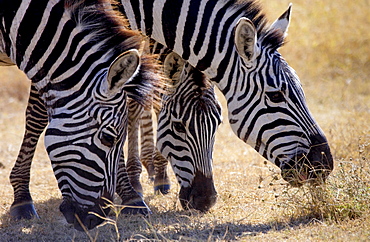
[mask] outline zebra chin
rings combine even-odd
[[[214,184],[212,176],[206,177],[202,172],[196,171],[192,184],[188,187],[181,187],[179,194],[179,199],[182,206],[184,210],[193,209],[198,210],[202,212],[206,212],[212,207],[213,207],[216,202],[217,198],[217,193]]]
[[[110,208],[106,206],[107,200],[99,198],[99,202],[92,206],[86,208],[82,207],[77,202],[73,201],[69,198],[64,198],[64,199],[59,208],[62,213],[66,219],[67,223],[73,224],[75,229],[81,231],[90,230],[94,228],[98,225],[102,223],[109,212]],[[104,196],[106,199],[111,200],[106,197],[110,196]]]
[[[290,185],[297,187],[301,186],[306,183],[316,186],[324,183],[329,175],[333,169],[333,159],[331,153],[330,148],[325,137],[320,135],[317,135],[310,137],[311,147],[308,153],[299,153],[285,162],[280,159],[280,164],[281,174],[284,180],[290,183]]]

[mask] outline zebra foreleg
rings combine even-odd
[[[32,198],[29,189],[31,164],[35,151],[39,137],[48,123],[48,118],[44,105],[40,99],[38,94],[33,85],[31,85],[30,97],[26,111],[26,128],[22,144],[16,161],[10,175],[10,181],[14,191],[14,201],[10,209],[10,215],[15,219],[30,219],[33,217],[39,218],[34,206]]]
[[[154,192],[157,193],[168,194],[170,190],[170,181],[167,172],[167,167],[168,161],[156,148],[156,153],[154,159],[155,176],[154,183]]]
[[[138,141],[139,123],[139,119],[144,110],[142,106],[138,103],[131,99],[129,99],[128,104],[129,108],[128,115],[128,149],[127,170],[128,176],[130,180],[131,184],[138,193],[142,195],[143,191],[142,186],[140,182],[140,177],[142,170],[142,166],[139,158]]]
[[[141,116],[140,122],[141,140],[141,161],[144,166],[147,170],[149,178],[154,180],[154,192],[157,193],[168,194],[170,189],[170,181],[167,172],[167,166],[168,162],[156,148],[154,143],[153,126],[152,112],[145,110]],[[156,109],[156,115],[158,118],[158,112]]]
[[[124,207],[120,213],[127,214],[141,214],[146,215],[152,212],[143,200],[141,195],[137,192],[135,190],[131,184],[127,172],[124,157],[122,153],[118,168],[117,181],[116,192],[122,200],[122,204]]]
[[[141,162],[146,169],[148,174],[148,177],[149,181],[154,182],[155,171],[153,162],[155,151],[154,139],[152,138],[154,137],[153,132],[153,123],[151,110],[144,110],[141,116],[139,123],[140,123],[141,145],[141,151],[140,158]]]

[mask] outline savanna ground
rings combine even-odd
[[[179,188],[172,174],[172,192],[167,196],[154,195],[151,186],[147,181],[145,171],[142,177],[146,201],[154,213],[146,218],[139,216],[116,216],[113,212],[107,224],[86,233],[76,231],[66,223],[58,208],[61,201],[61,196],[42,142],[39,145],[32,168],[31,191],[36,208],[42,219],[27,221],[10,221],[8,212],[13,199],[13,192],[8,178],[22,140],[24,125],[24,114],[28,94],[29,82],[16,68],[2,67],[0,71],[0,223],[0,241],[66,241],[167,240],[196,241],[204,240],[215,241],[221,240],[300,241],[370,241],[370,206],[370,79],[370,4],[369,0],[345,1],[295,0],[293,4],[293,14],[287,43],[280,51],[301,78],[310,109],[327,136],[335,161],[335,168],[325,187],[313,189],[309,187],[291,188],[280,179],[278,170],[274,165],[267,163],[252,149],[237,139],[229,127],[224,99],[220,97],[223,107],[224,121],[217,133],[214,155],[214,174],[218,195],[217,204],[206,214],[182,210],[177,198]],[[262,1],[270,21],[278,17],[288,6],[290,0],[272,1]]]

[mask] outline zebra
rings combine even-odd
[[[172,164],[181,187],[180,196],[180,201],[184,208],[194,208],[202,211],[206,211],[215,204],[217,193],[213,184],[212,169],[212,154],[215,132],[221,120],[220,107],[216,99],[213,88],[200,72],[188,65],[184,69],[185,63],[174,53],[167,55],[170,51],[156,42],[153,52],[161,55],[164,62],[164,68],[171,80],[176,82],[169,85],[180,87],[172,89],[173,94],[165,97],[164,111],[156,114],[163,116],[159,121],[160,127],[159,133],[167,133],[165,137],[170,139],[175,146],[171,146],[167,143],[161,145],[161,150],[165,150],[167,158]],[[132,143],[137,139],[137,121],[143,111],[148,115],[148,111],[144,110],[135,100],[129,101],[128,132],[129,153],[126,172],[126,165],[119,165],[117,192],[125,205],[142,205],[142,201],[138,199],[132,191],[131,184],[139,194],[143,194],[140,182],[141,166],[140,160],[136,157],[138,152],[136,143]],[[32,161],[38,138],[48,123],[46,110],[36,91],[32,87],[26,117],[26,132],[17,161],[21,164]],[[170,183],[167,172],[167,160],[159,151],[155,151],[153,173],[155,167],[154,189],[163,193],[169,193]],[[192,138],[190,142],[184,139],[179,143],[173,128],[182,129],[180,133],[185,133]],[[153,146],[147,139],[151,137],[142,136],[144,141],[142,147],[150,150],[146,153],[154,151]],[[174,160],[174,154],[178,153],[177,148],[181,146],[186,155],[177,154]],[[186,100],[195,107],[191,108],[177,100]],[[199,133],[190,132],[189,127],[197,126]],[[132,213],[129,207],[123,209],[123,213]],[[209,135],[199,136],[202,132]],[[174,112],[179,117],[174,119]],[[127,172],[130,180],[126,178]],[[204,120],[200,123],[201,116]],[[159,142],[164,138],[158,138]],[[148,165],[144,163],[149,171]],[[163,56],[168,56],[165,60]],[[201,111],[198,115],[196,111]],[[209,118],[204,118],[205,114]],[[120,159],[124,163],[124,158]],[[180,128],[177,126],[185,126]]]
[[[144,113],[149,120],[140,120],[149,124],[142,131],[142,148],[148,148],[142,154],[152,157],[150,159],[154,164],[143,162],[150,177],[154,172],[149,170],[152,164],[155,172],[154,183],[155,192],[169,193],[170,184],[166,169],[168,160],[169,160],[181,188],[179,195],[180,203],[184,209],[194,208],[203,212],[207,211],[216,203],[217,193],[213,183],[212,166],[212,155],[216,131],[221,121],[221,108],[217,100],[212,84],[205,78],[203,74],[184,61],[176,54],[156,43],[153,48],[153,53],[161,53],[164,68],[164,72],[171,82],[168,94],[163,96],[163,104],[161,109],[156,112],[158,119],[157,140],[158,150],[154,150],[152,135],[152,117],[146,112],[137,112],[138,108],[132,108],[134,116],[130,114],[131,107],[129,110],[129,116],[133,116],[128,126],[128,149],[129,153],[127,165],[130,180],[137,192],[143,192],[139,180],[141,169],[141,165],[138,153],[138,118]],[[129,105],[136,106],[135,102]]]
[[[157,99],[155,95],[162,87],[163,78],[153,56],[143,54],[142,45],[143,37],[137,32],[128,30],[125,21],[109,0],[84,1],[72,0],[29,0],[25,1],[0,1],[0,50],[2,62],[6,64],[14,63],[32,80],[29,102],[25,117],[41,117],[41,121],[34,123],[30,119],[26,119],[26,128],[24,140],[29,142],[27,148],[20,153],[10,175],[10,180],[14,190],[14,200],[9,214],[16,219],[38,217],[29,191],[30,169],[32,158],[38,137],[48,122],[45,134],[45,144],[63,200],[59,208],[68,222],[73,224],[77,230],[91,229],[101,223],[110,209],[104,205],[113,198],[116,188],[117,172],[125,172],[124,167],[117,168],[122,154],[122,147],[126,137],[127,123],[127,96],[146,106],[150,106],[152,101]],[[145,214],[150,211],[140,196],[131,188],[124,187],[131,190],[133,204],[143,206],[135,210]]]
[[[227,101],[228,115],[229,122],[234,133],[243,141],[251,146],[261,155],[278,166],[281,170],[281,176],[293,186],[299,186],[305,183],[316,184],[324,182],[333,169],[333,160],[326,137],[307,107],[304,93],[299,79],[296,73],[283,58],[278,51],[284,42],[290,21],[291,11],[291,5],[276,21],[269,25],[266,17],[258,3],[253,0],[240,1],[236,0],[132,0],[130,1],[121,1],[126,16],[132,29],[139,29],[144,34],[172,50],[193,66],[204,73],[207,78],[213,82],[222,93]]]

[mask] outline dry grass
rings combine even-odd
[[[39,146],[32,169],[31,192],[41,219],[15,222],[9,220],[8,213],[12,200],[12,190],[8,177],[17,154],[23,133],[24,113],[29,82],[11,68],[0,68],[0,133],[2,138],[0,142],[0,226],[1,240],[12,241],[65,241],[170,240],[193,241],[241,240],[277,241],[365,241],[370,239],[369,201],[370,197],[370,80],[370,54],[368,48],[370,44],[370,4],[368,0],[344,1],[297,0],[293,2],[293,12],[287,45],[281,49],[283,55],[297,72],[303,83],[310,109],[328,137],[336,164],[335,169],[324,187],[315,189],[308,187],[297,189],[287,186],[280,178],[278,169],[273,165],[265,162],[257,153],[235,137],[228,126],[226,109],[224,108],[224,122],[218,131],[214,157],[214,169],[215,181],[219,197],[216,205],[208,214],[199,214],[193,211],[183,211],[177,201],[178,187],[172,175],[173,190],[168,196],[155,196],[146,178],[146,172],[142,177],[146,200],[154,213],[147,218],[136,216],[115,216],[113,212],[109,223],[91,231],[87,234],[76,231],[66,223],[58,209],[61,199],[43,144]],[[289,0],[273,1],[262,0],[271,21],[284,11],[289,4]],[[225,102],[221,96],[221,101],[224,107]]]

